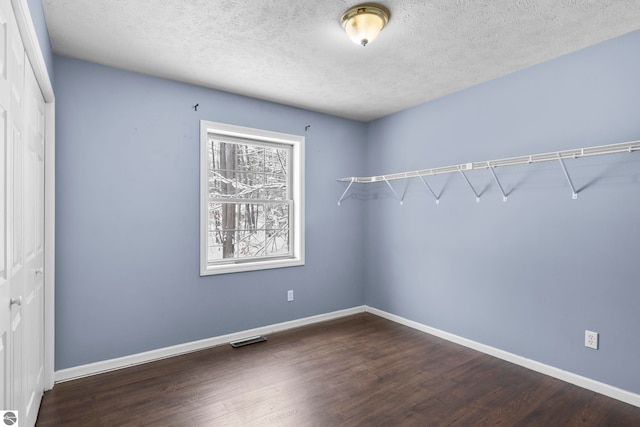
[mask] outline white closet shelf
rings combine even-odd
[[[425,169],[366,177],[351,177],[337,179],[342,182],[349,182],[349,185],[339,200],[338,205],[344,198],[353,183],[364,184],[382,182],[386,182],[395,195],[395,191],[388,181],[402,179],[419,178],[429,187],[422,177],[451,173],[461,173],[475,194],[478,202],[480,198],[464,173],[468,171],[482,169],[489,169],[501,190],[502,187],[493,169],[499,167],[546,162],[559,161],[572,190],[573,198],[577,198],[577,194],[564,163],[564,159],[575,159],[592,156],[629,152],[640,150],[640,140],[630,142],[583,148],[538,154],[513,157],[495,160],[465,163],[456,165]],[[503,190],[503,198],[506,202],[506,195]]]

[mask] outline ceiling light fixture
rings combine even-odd
[[[385,8],[379,5],[362,4],[351,8],[342,15],[341,24],[350,38],[357,44],[364,46],[373,41],[388,22],[389,18],[389,11]]]

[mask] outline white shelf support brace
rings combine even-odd
[[[439,198],[432,189],[423,177],[424,176],[419,176],[420,179],[429,191],[433,196],[436,204],[439,204],[440,202]]]
[[[489,169],[495,181],[503,196],[503,202],[507,202],[507,196],[495,172],[493,166],[489,166]]]
[[[395,190],[386,178],[384,180],[395,196],[395,197],[400,203],[400,205],[403,205],[403,198],[400,198]]]
[[[477,203],[480,202],[480,197],[471,183],[462,169],[459,166],[458,170],[461,174],[474,194],[476,197],[476,201]]]
[[[400,198],[401,204],[402,205],[403,205],[404,199],[408,189],[410,182],[410,180],[407,180],[405,185],[404,188],[401,199]]]
[[[351,186],[355,181],[353,178],[349,183],[349,184],[343,193],[338,202],[337,205],[340,206],[342,201],[345,197]]]
[[[559,159],[558,159],[560,163],[566,178],[571,188],[572,192],[572,196],[573,200],[578,198],[578,194],[572,181],[565,164],[562,158],[560,156]]]

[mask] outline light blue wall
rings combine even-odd
[[[29,9],[39,43],[51,81],[53,81],[53,55],[43,8],[42,0],[28,0]]]
[[[63,57],[54,56],[56,103],[56,238],[56,370],[361,305],[364,299],[361,217],[365,206],[356,203],[338,208],[336,203],[343,186],[335,178],[364,172],[365,124],[128,72]],[[203,119],[306,136],[306,266],[204,277],[199,277],[199,122]],[[295,290],[295,302],[286,303],[286,290]],[[199,103],[197,112],[191,107]]]
[[[445,187],[439,206],[418,179],[410,182],[403,207],[393,199],[384,184],[367,187],[365,243],[366,259],[366,304],[445,331],[640,394],[640,341],[637,334],[640,323],[640,225],[640,155],[636,153],[566,162],[577,187],[584,189],[574,201],[559,164],[496,169],[510,197],[504,204],[489,171],[471,172],[469,177],[482,196],[479,204],[460,175],[448,175],[429,180],[438,194]],[[629,35],[577,52],[370,123],[368,129],[367,174],[374,175],[640,139],[640,31]],[[584,329],[600,332],[600,349],[596,351],[584,348]],[[405,183],[393,182],[400,193]]]

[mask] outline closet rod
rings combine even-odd
[[[354,183],[371,183],[401,179],[405,179],[417,177],[430,176],[479,169],[484,169],[524,164],[555,161],[566,159],[574,159],[585,157],[618,153],[629,152],[640,150],[640,140],[636,141],[576,149],[554,152],[486,161],[468,163],[456,165],[383,175],[367,177],[353,177],[337,179],[340,181]]]

